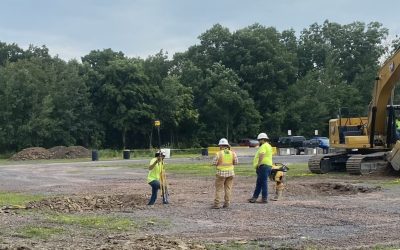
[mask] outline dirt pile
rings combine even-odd
[[[204,245],[188,241],[184,241],[179,239],[167,237],[159,235],[152,235],[138,238],[116,236],[112,237],[108,237],[107,244],[100,248],[104,250],[107,249],[111,249],[115,250],[119,249],[146,250],[171,249],[180,249],[182,250],[187,249],[198,250],[207,248]]]
[[[300,184],[290,185],[290,181],[287,187],[287,191],[289,195],[293,195],[298,196],[298,195],[317,196],[331,196],[348,195],[352,195],[360,193],[369,193],[379,191],[382,189],[380,186],[372,187],[357,185],[346,183],[327,182],[321,183],[306,183]]]
[[[55,147],[49,149],[49,150],[52,154],[52,159],[66,159],[85,158],[90,157],[91,151],[81,146],[72,146],[68,147],[62,146],[57,146]]]
[[[13,155],[9,160],[20,161],[27,160],[48,159],[67,159],[86,158],[91,156],[91,151],[81,146],[72,146],[68,147],[62,146],[57,146],[47,150],[47,149],[40,147],[35,147],[27,148]]]
[[[161,249],[194,250],[202,250],[207,248],[202,244],[193,242],[190,240],[183,240],[173,237],[167,237],[160,235],[155,235],[139,237],[136,235],[111,235],[104,238],[98,237],[95,244],[87,242],[69,242],[67,247],[56,244],[47,245],[46,241],[36,242],[33,244],[30,242],[24,243],[9,243],[9,244],[0,242],[0,250],[18,250],[45,249],[90,249],[113,250],[157,250]]]
[[[94,195],[96,196],[72,197],[56,197],[28,203],[27,208],[49,209],[61,212],[80,212],[84,211],[105,210],[127,210],[142,206],[146,204],[147,198],[143,195]]]
[[[311,187],[319,192],[324,195],[342,195],[349,194],[366,193],[370,193],[372,192],[381,190],[381,187],[371,187],[361,186],[343,183],[317,183],[309,185],[311,186]]]
[[[40,147],[30,147],[32,148],[27,148],[13,155],[13,156],[9,159],[18,161],[19,160],[27,160],[46,159],[51,159],[52,155],[52,153],[48,150],[44,148]]]

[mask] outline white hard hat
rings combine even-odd
[[[223,146],[224,145],[229,146],[228,140],[224,138],[223,138],[219,140],[218,146]]]
[[[269,139],[269,138],[266,133],[261,133],[257,136],[257,140],[264,139]]]
[[[165,157],[165,153],[161,150],[159,150],[155,153],[155,157],[159,157],[160,156]]]

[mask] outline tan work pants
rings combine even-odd
[[[225,193],[224,197],[224,201],[226,205],[229,205],[231,200],[231,194],[233,183],[233,177],[235,176],[226,177],[222,177],[218,175],[216,175],[215,187],[216,189],[215,196],[214,205],[219,206],[220,203],[222,198],[222,194]]]

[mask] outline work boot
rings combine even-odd
[[[261,204],[262,203],[268,203],[268,198],[262,198]]]
[[[217,204],[215,204],[210,208],[215,209],[220,209],[221,207]]]
[[[248,202],[253,203],[255,203],[257,199],[253,197],[253,198],[248,199]]]
[[[228,203],[224,203],[223,208],[229,208],[230,204]]]
[[[274,198],[271,200],[276,201],[277,201],[281,199],[282,197],[282,192],[284,191],[280,190],[276,190]]]

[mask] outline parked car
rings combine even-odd
[[[259,144],[258,140],[252,139],[242,139],[238,141],[239,146],[242,146],[255,147],[259,146]]]
[[[277,143],[277,147],[282,148],[295,148],[296,150],[296,154],[298,155],[302,153],[300,152],[304,152],[303,142],[307,139],[303,136],[288,136],[286,137],[281,137],[279,138]]]
[[[315,137],[309,140],[304,141],[303,144],[304,147],[316,148],[317,147],[321,148],[325,150],[329,149],[329,139],[326,137]]]
[[[278,139],[277,146],[283,148],[288,148],[292,147],[294,148],[303,146],[303,141],[304,141],[307,139],[303,136],[288,136],[286,137],[281,137]]]

